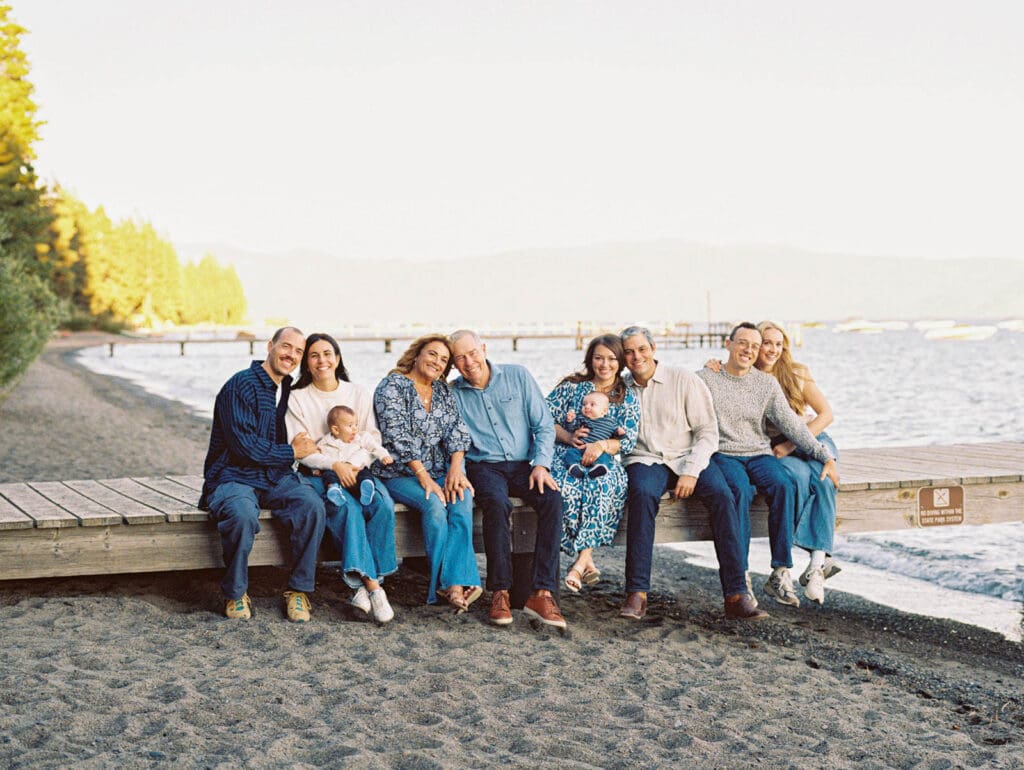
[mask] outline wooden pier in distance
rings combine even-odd
[[[214,568],[223,567],[219,536],[207,513],[195,508],[202,480],[194,475],[151,478],[125,478],[94,481],[54,481],[0,484],[0,579],[10,579]],[[847,533],[1024,521],[1024,443],[988,443],[952,445],[841,450],[837,532]],[[698,500],[675,502],[663,499],[655,539],[660,543],[712,539],[707,514]],[[286,565],[289,539],[277,522],[267,522],[250,556],[250,565]],[[400,557],[422,557],[423,545],[418,516],[400,506],[396,512],[396,551]],[[532,552],[536,520],[531,509],[517,505],[513,518],[513,551],[524,556]],[[760,500],[751,512],[753,536],[767,536],[767,511]],[[477,551],[482,552],[480,511],[475,512],[474,540]],[[623,519],[615,543],[624,545],[626,528]]]
[[[700,329],[685,321],[669,324],[663,324],[651,329],[657,344],[690,348],[722,348],[731,327],[727,322],[706,324]],[[618,333],[618,328],[613,329],[589,322],[577,322],[575,329],[539,331],[526,329],[518,330],[505,329],[479,333],[487,341],[510,339],[513,351],[518,351],[520,341],[563,339],[573,342],[576,350],[582,350],[590,339],[602,333]],[[109,356],[114,357],[116,347],[143,344],[177,345],[181,356],[185,356],[186,346],[210,344],[225,344],[238,343],[247,345],[251,357],[264,348],[268,340],[250,335],[241,335],[235,339],[142,337],[124,335],[120,338],[106,342]],[[408,329],[374,333],[331,333],[341,343],[382,343],[384,353],[391,353],[394,341],[410,341],[431,330],[425,329]]]

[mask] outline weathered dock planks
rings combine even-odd
[[[0,484],[0,579],[210,568],[222,567],[220,543],[215,525],[195,505],[203,480],[194,476],[160,477]],[[998,443],[841,450],[841,493],[838,499],[837,533],[846,533],[1024,520],[1024,443]],[[699,501],[675,502],[665,499],[659,512],[656,541],[660,543],[711,539],[707,515]],[[253,565],[284,565],[287,560],[287,534],[263,511],[264,531],[257,539],[249,561]],[[400,557],[423,556],[423,544],[418,518],[400,506],[396,514],[396,549]],[[518,554],[531,551],[535,528],[533,512],[517,506],[513,523],[513,548]],[[759,501],[752,512],[752,535],[767,535],[766,511]],[[475,517],[474,538],[477,551],[482,551],[479,511]],[[625,527],[621,525],[615,542],[625,543]]]

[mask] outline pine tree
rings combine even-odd
[[[182,317],[183,323],[212,323],[226,325],[236,325],[245,321],[246,303],[241,283],[233,266],[221,267],[212,255],[206,254],[198,264],[187,263],[182,270],[184,297]]]
[[[36,158],[32,146],[39,138],[38,132],[42,122],[36,119],[36,105],[31,99],[34,87],[28,79],[29,67],[27,56],[20,48],[20,40],[27,30],[10,19],[11,6],[0,4],[0,124],[3,128],[7,139],[19,148],[22,161],[27,164]]]
[[[49,265],[52,291],[63,301],[65,320],[88,313],[88,301],[84,294],[86,277],[82,230],[88,213],[87,206],[71,194],[58,185],[44,195],[44,201],[52,217],[48,232],[48,242],[40,252],[40,259]]]
[[[9,383],[34,360],[55,328],[57,317],[57,301],[49,287],[50,267],[38,257],[46,248],[46,231],[52,217],[41,201],[41,194],[31,162],[34,157],[32,145],[38,138],[39,121],[35,118],[36,106],[31,98],[33,87],[27,77],[29,71],[27,58],[20,48],[20,38],[26,31],[10,18],[10,6],[0,4],[0,309],[0,386]]]

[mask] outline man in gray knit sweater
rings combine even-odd
[[[765,585],[765,592],[782,604],[800,606],[788,569],[792,567],[791,552],[796,512],[796,483],[773,454],[765,426],[766,418],[801,449],[824,464],[822,478],[828,476],[838,488],[838,476],[836,462],[828,448],[816,439],[788,403],[780,385],[773,376],[753,368],[761,347],[761,334],[753,324],[745,322],[734,327],[726,344],[729,354],[728,360],[718,373],[703,368],[698,374],[711,392],[719,428],[719,447],[711,460],[722,472],[734,495],[742,526],[741,541],[745,556],[749,548],[750,530],[749,507],[756,491],[763,493],[768,500],[772,574]]]

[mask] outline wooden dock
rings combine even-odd
[[[723,348],[731,326],[726,323],[707,324],[705,329],[697,329],[688,323],[678,322],[652,330],[658,345],[692,348]],[[501,330],[480,334],[487,341],[506,340],[511,341],[512,351],[518,351],[520,341],[551,340],[566,340],[572,342],[576,350],[583,350],[589,340],[601,333],[617,333],[619,329],[614,330],[590,323],[577,322],[575,330],[566,329],[558,331],[514,330]],[[126,335],[118,339],[105,342],[110,357],[114,356],[117,347],[144,344],[178,345],[180,357],[186,355],[186,346],[216,344],[238,344],[248,346],[249,355],[254,356],[265,348],[268,339],[245,335],[232,339],[192,338],[138,337]],[[391,353],[395,341],[411,341],[429,330],[423,329],[408,329],[368,334],[333,334],[340,343],[381,343],[385,353]]]
[[[10,579],[212,568],[223,567],[218,533],[206,514],[195,507],[202,479],[193,475],[152,478],[37,482],[0,484],[0,579]],[[841,493],[838,499],[837,532],[844,533],[1024,521],[1024,443],[990,443],[957,445],[841,450]],[[658,543],[711,539],[706,513],[701,503],[664,500],[659,516],[656,537]],[[249,557],[251,565],[284,565],[287,561],[287,535],[275,522],[268,522]],[[423,545],[418,518],[400,506],[396,514],[396,550],[400,557],[423,556]],[[517,554],[533,551],[534,515],[528,508],[516,508],[512,543]],[[752,511],[752,535],[766,536],[766,510],[760,501]],[[475,518],[475,546],[482,552],[479,510]],[[625,542],[625,526],[621,524],[616,543]]]

